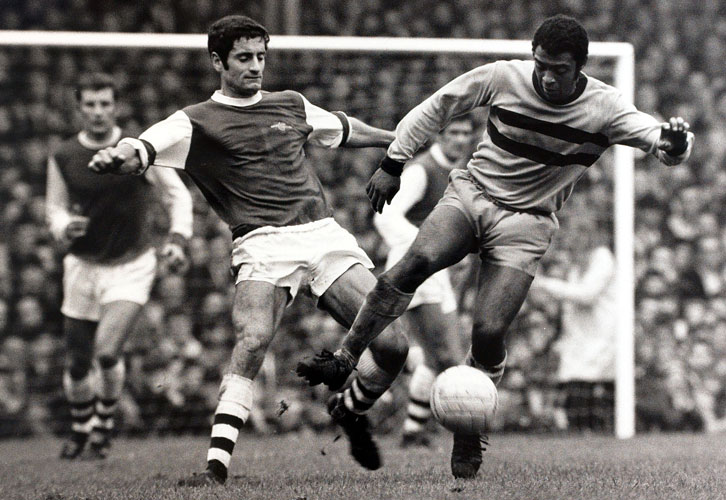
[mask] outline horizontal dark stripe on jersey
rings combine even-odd
[[[598,160],[599,155],[584,153],[562,154],[549,151],[540,147],[522,143],[513,140],[502,135],[490,119],[487,124],[487,129],[490,137],[493,143],[500,148],[516,156],[528,159],[534,162],[546,165],[557,166],[581,165],[588,167]]]
[[[604,134],[588,132],[565,125],[546,121],[494,106],[490,111],[503,123],[510,126],[529,130],[558,139],[572,143],[580,144],[591,143],[607,149],[610,145],[609,139]]]

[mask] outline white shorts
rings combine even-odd
[[[109,265],[90,262],[71,254],[66,255],[63,261],[64,272],[63,279],[64,298],[61,311],[65,316],[76,319],[95,321],[100,321],[102,305],[118,301],[128,301],[143,305],[148,301],[150,292],[154,282],[157,262],[155,250],[150,249],[133,260],[119,264]]]
[[[332,218],[326,218],[321,220],[299,225],[281,227],[262,227],[234,240],[232,252],[232,271],[236,277],[235,284],[246,280],[267,282],[279,287],[289,288],[290,300],[294,299],[300,289],[309,290],[314,297],[320,297],[334,281],[355,264],[359,263],[370,269],[374,268],[373,264],[363,250],[359,247],[355,238]]]
[[[457,307],[456,297],[450,279],[448,269],[444,269],[427,278],[416,290],[407,310],[413,309],[424,304],[440,304],[443,313],[449,313],[455,311]],[[400,260],[408,249],[408,246],[401,245],[392,248],[389,252],[385,269],[389,269]]]

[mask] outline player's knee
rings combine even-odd
[[[118,356],[110,354],[102,353],[97,356],[99,366],[103,369],[109,369],[116,365],[119,360]]]

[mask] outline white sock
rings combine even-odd
[[[254,395],[252,379],[247,378],[234,374],[227,374],[223,378],[220,388],[219,402],[215,414],[211,434],[211,440],[207,457],[208,465],[217,473],[226,477],[226,472],[229,467],[233,450],[241,428],[249,417]]]

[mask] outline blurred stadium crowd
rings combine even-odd
[[[726,102],[726,1],[679,2],[674,0],[604,0],[596,3],[574,0],[531,3],[525,0],[359,1],[307,0],[300,12],[301,34],[529,39],[539,20],[560,11],[582,20],[593,41],[628,41],[635,45],[637,66],[636,104],[642,110],[660,116],[682,115],[689,120],[698,140],[689,164],[666,169],[653,159],[638,157],[636,179],[636,341],[638,430],[713,429],[712,422],[726,410]],[[75,132],[71,87],[81,72],[101,70],[113,73],[121,90],[122,111],[119,122],[132,135],[181,107],[210,95],[217,83],[204,52],[24,48],[0,47],[0,308],[0,435],[63,431],[60,367],[63,361],[59,306],[62,250],[51,239],[44,223],[45,157],[59,139]],[[215,405],[219,378],[229,353],[231,329],[229,315],[232,284],[229,269],[230,234],[195,191],[195,235],[190,245],[191,266],[182,277],[162,271],[145,314],[127,348],[128,388],[121,404],[122,428],[130,432],[206,432]],[[270,54],[265,85],[268,89],[293,88],[326,109],[341,109],[378,126],[389,127],[431,91],[478,63],[470,58],[437,57],[430,60],[295,53]],[[191,0],[146,2],[71,0],[7,0],[0,5],[0,25],[7,29],[174,32],[204,32],[211,21],[229,13],[243,13],[264,21],[263,1]],[[507,429],[558,429],[554,380],[560,305],[532,294],[512,327],[509,367],[499,393],[504,403],[498,426]],[[291,306],[264,369],[253,428],[262,432],[325,425],[321,402],[310,400],[290,370],[300,353],[333,346],[341,329],[304,299]],[[383,264],[386,250],[373,228],[363,186],[383,152],[374,150],[328,151],[307,151],[326,187],[340,223],[352,231],[376,264]],[[612,231],[612,169],[606,158],[589,170],[561,215],[562,233],[541,266],[549,275],[564,276],[575,255],[586,250],[578,233],[595,230]],[[471,302],[464,265],[458,268],[464,319]],[[391,408],[404,391],[393,389]],[[162,230],[166,220],[159,209],[158,226]]]

